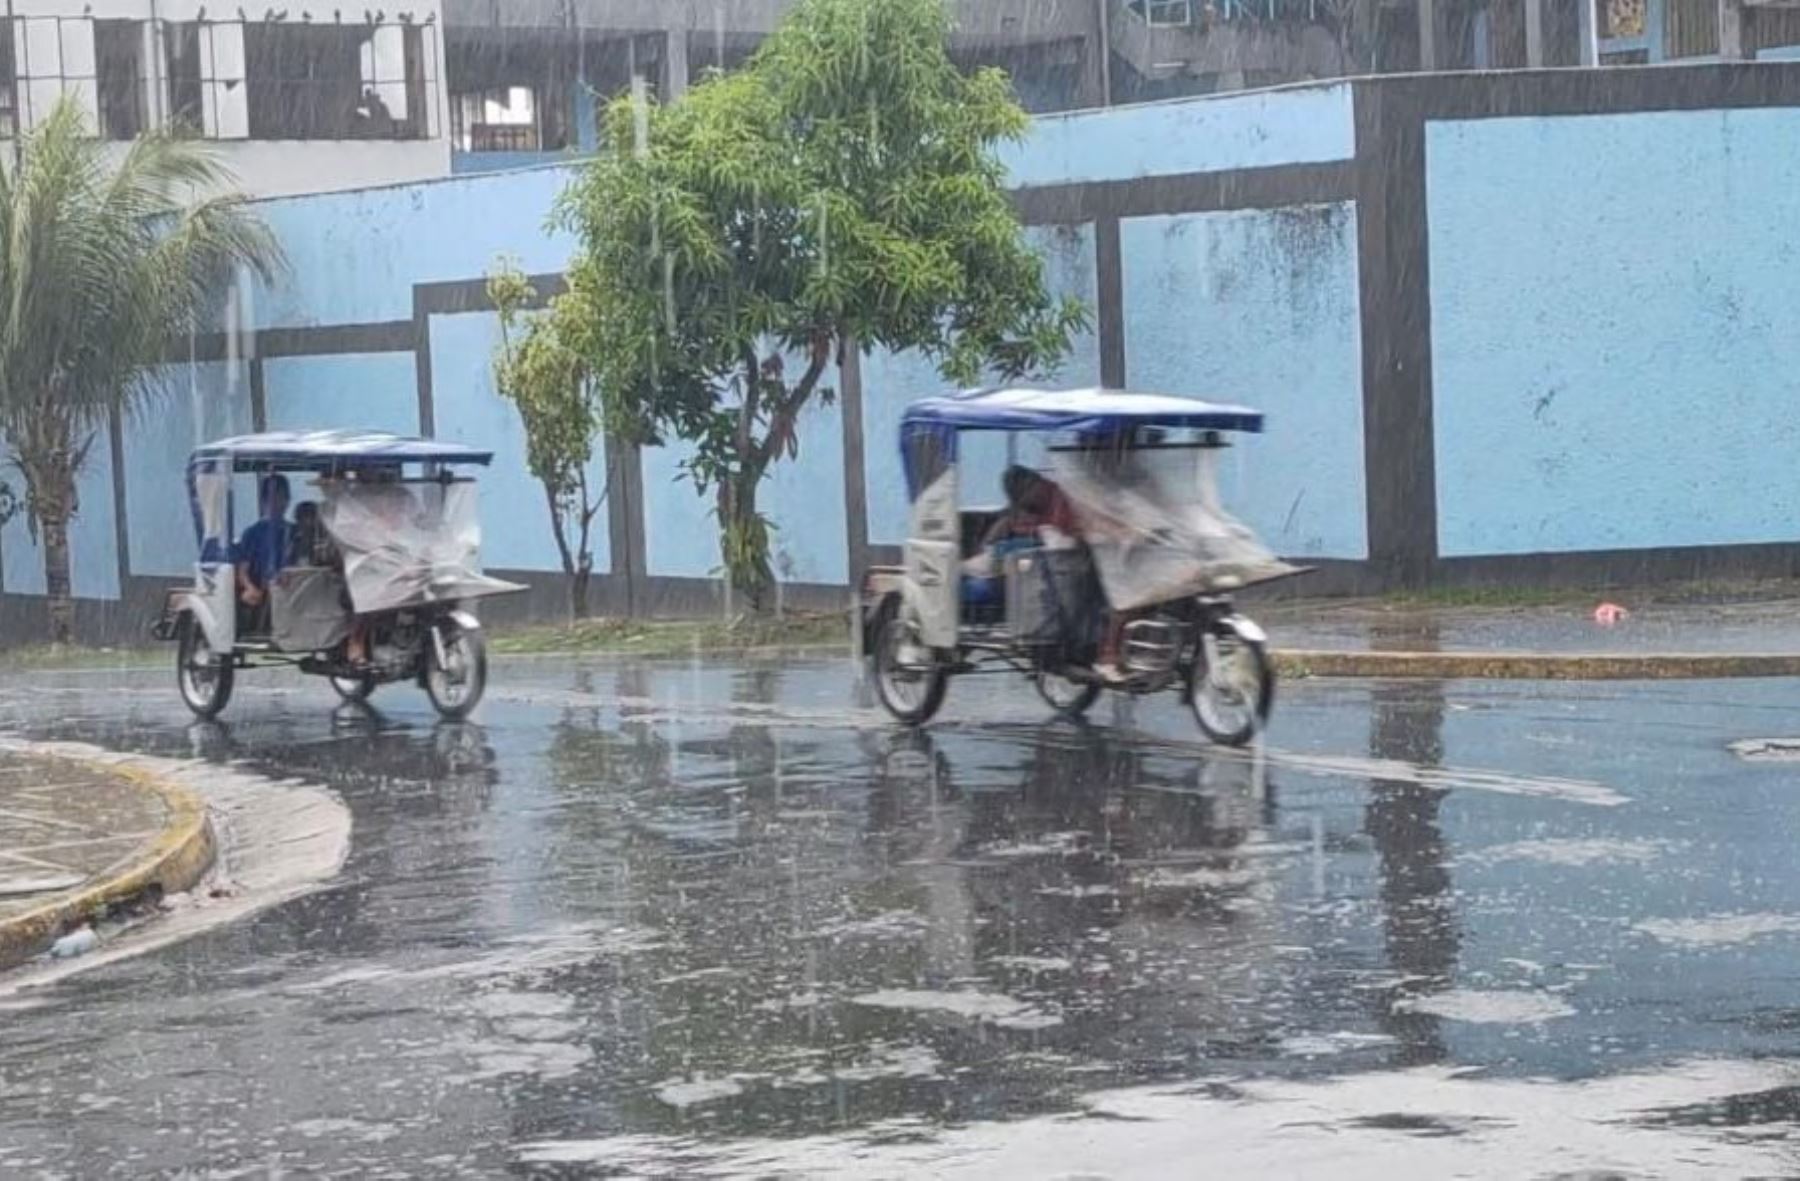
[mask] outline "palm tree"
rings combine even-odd
[[[206,322],[237,273],[246,268],[268,281],[282,264],[278,246],[262,222],[243,209],[238,193],[222,193],[230,177],[202,144],[161,134],[142,136],[122,151],[93,137],[79,106],[66,97],[25,139],[12,169],[0,168],[0,435],[22,482],[22,506],[43,548],[51,642],[68,643],[74,636],[68,525],[79,509],[75,482],[97,436],[113,414],[142,411],[158,392],[147,370],[196,324]]]

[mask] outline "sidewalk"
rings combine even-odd
[[[1471,677],[1575,679],[1638,679],[1800,676],[1800,601],[1779,599],[1713,604],[1633,604],[1626,598],[1627,616],[1609,628],[1593,618],[1595,602],[1526,607],[1447,607],[1358,601],[1255,604],[1246,610],[1267,629],[1289,675]]]
[[[192,793],[132,771],[78,760],[28,758],[0,749],[0,969],[43,951],[58,936],[114,908],[156,893],[186,890],[211,864],[213,844],[203,805]]]

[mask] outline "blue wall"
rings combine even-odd
[[[1439,544],[1445,556],[1783,541],[1799,537],[1800,371],[1800,109],[1759,109],[1431,123],[1426,127]]]
[[[255,206],[281,240],[289,261],[289,272],[273,291],[260,291],[254,301],[254,324],[260,328],[411,320],[413,284],[481,279],[501,254],[511,254],[526,273],[561,272],[572,248],[567,236],[545,232],[550,205],[572,174],[569,167],[548,167],[424,183],[264,201]]]
[[[1791,328],[1800,293],[1800,109],[1752,109],[1428,122],[1426,129],[1426,201],[1438,547],[1447,557],[1795,540],[1800,491],[1789,477],[1800,401],[1800,342]],[[1129,385],[1255,405],[1269,412],[1269,433],[1242,443],[1224,467],[1226,502],[1288,556],[1355,560],[1369,556],[1357,206],[1350,199],[1269,208],[1150,216],[1129,208],[1119,223],[1120,322]],[[415,297],[458,304],[504,254],[533,274],[562,271],[573,243],[545,229],[546,214],[574,170],[560,165],[259,204],[287,251],[291,271],[275,288],[247,294],[245,319],[262,330],[357,325],[370,341],[403,351],[265,358],[261,364],[268,424],[418,428]],[[1005,154],[1010,176],[1021,185],[1062,185],[1354,159],[1353,85],[1329,84],[1046,117]],[[488,561],[497,568],[550,571],[560,566],[515,413],[492,389],[493,315],[434,311],[424,318],[436,430],[499,452],[483,489]],[[193,541],[181,494],[182,462],[195,442],[251,428],[249,365],[240,361],[164,368],[165,399],[127,431],[123,474],[132,572],[177,578],[187,571]],[[775,466],[762,499],[775,524],[776,559],[796,581],[841,584],[849,575],[842,412],[822,403],[806,412],[798,459]],[[946,385],[923,356],[871,353],[862,358],[864,483],[872,543],[902,541],[907,511],[894,439],[905,405]],[[648,574],[704,578],[719,567],[716,521],[678,469],[686,452],[678,443],[643,455]],[[75,526],[77,590],[88,597],[119,595],[110,470],[103,444],[83,481],[83,511]],[[1099,233],[1090,222],[1029,229],[1054,288],[1100,309]],[[1009,442],[1000,436],[969,441],[964,503],[993,502]],[[0,532],[6,590],[41,589],[41,564],[21,521]],[[1099,383],[1099,333],[1087,332],[1046,386]],[[1162,188],[1087,191],[1079,217],[1094,219],[1120,194],[1157,201]],[[603,571],[611,554],[604,513],[593,541]],[[1348,169],[1316,182],[1349,191]]]
[[[77,479],[78,514],[69,527],[73,592],[78,597],[107,600],[120,598],[110,443],[104,429],[93,439],[91,457]],[[0,530],[0,552],[4,552],[2,585],[7,594],[44,594],[45,580],[42,551],[33,537],[27,517],[22,511]],[[25,489],[16,472],[8,471],[5,477],[21,498]]]
[[[183,485],[187,454],[195,447],[210,440],[248,432],[252,426],[248,363],[238,361],[166,366],[152,375],[158,390],[154,406],[129,424],[124,432],[125,484],[130,569],[137,575],[177,578],[192,573],[195,551],[194,525]],[[9,538],[0,538],[8,571],[18,556]]]
[[[490,312],[434,316],[429,324],[436,434],[444,438],[494,449],[495,462],[481,475],[480,502],[483,527],[483,559],[491,568],[511,570],[560,570],[560,558],[551,535],[542,485],[527,470],[525,435],[516,410],[494,390],[491,361],[498,341],[498,318]],[[594,518],[590,540],[597,573],[610,570],[608,516],[604,507]],[[599,444],[588,473],[592,488],[605,488],[605,451]]]
[[[1356,213],[1349,203],[1263,210],[1125,219],[1121,227],[1127,377],[1130,386],[1256,406],[1267,413],[1267,434],[1238,440],[1222,468],[1221,488],[1226,503],[1283,555],[1361,559],[1367,556]]]
[[[273,358],[264,362],[267,427],[272,430],[315,429],[319,423],[342,423],[400,434],[418,434],[420,427],[414,357],[408,353],[367,353],[339,355]]]
[[[908,509],[897,443],[899,423],[908,402],[945,392],[946,384],[934,365],[921,355],[866,352],[862,362],[864,417],[865,478],[871,542],[894,545],[905,538]],[[1044,257],[1047,283],[1056,294],[1077,297],[1093,313],[1098,301],[1094,236],[1091,224],[1065,227],[1031,227],[1026,236]],[[1006,459],[1006,442],[1001,436],[966,436],[961,474],[963,502],[970,505],[988,503],[998,496],[1000,475]],[[1089,330],[1079,335],[1061,366],[1041,379],[1046,386],[1091,386],[1100,384],[1098,340],[1091,324]]]
[[[800,415],[798,455],[773,464],[759,492],[759,506],[775,528],[770,551],[778,573],[789,581],[840,585],[848,581],[849,561],[844,487],[843,428],[840,405],[815,399]],[[700,496],[681,466],[694,452],[689,445],[674,440],[666,446],[644,450],[642,463],[646,523],[646,563],[651,576],[703,578],[716,575],[722,563],[713,498]],[[792,355],[786,359],[791,373],[805,363]],[[830,372],[824,382],[835,390],[836,372]]]
[[[1002,153],[1012,185],[1023,187],[1345,160],[1354,156],[1353,92],[1350,83],[1333,83],[1152,103],[1039,117],[1025,140]]]

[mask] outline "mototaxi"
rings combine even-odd
[[[466,471],[490,464],[492,452],[460,444],[374,432],[333,430],[262,433],[225,439],[196,448],[187,464],[186,481],[199,552],[192,584],[169,591],[152,634],[176,643],[178,689],[192,713],[210,719],[227,707],[238,670],[281,665],[326,677],[344,700],[363,701],[385,683],[417,682],[443,717],[460,720],[474,709],[486,688],[486,639],[470,603],[526,588],[482,573],[476,484]],[[260,487],[272,475],[303,483],[315,495],[316,544],[291,549],[255,605],[245,603],[239,575],[240,500],[259,498],[238,485]]]
[[[1305,572],[1281,560],[1219,504],[1218,462],[1229,435],[1262,431],[1263,415],[1256,410],[1165,395],[1104,389],[1048,390],[1004,388],[928,398],[909,404],[900,427],[901,459],[911,505],[902,566],[871,568],[863,580],[861,638],[881,703],[899,721],[920,725],[938,713],[951,677],[990,672],[1024,673],[1058,715],[1079,717],[1108,689],[1138,696],[1172,690],[1185,699],[1205,735],[1222,744],[1244,745],[1263,727],[1272,709],[1276,679],[1263,630],[1235,609],[1232,595],[1244,587]],[[1002,432],[1010,455],[1028,447],[1072,512],[1075,536],[1051,536],[1007,548],[988,580],[970,575],[995,511],[962,509],[962,456],[968,435]]]

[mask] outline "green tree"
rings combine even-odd
[[[798,454],[798,418],[811,400],[832,398],[827,369],[856,346],[923,351],[953,383],[973,384],[987,370],[1009,380],[1054,364],[1086,319],[1078,303],[1053,299],[1010,206],[995,148],[1023,134],[1028,122],[1000,71],[959,72],[944,50],[950,22],[942,0],[804,0],[740,73],[708,79],[665,108],[637,94],[614,101],[605,114],[603,152],[587,165],[559,202],[556,219],[579,239],[569,278],[587,316],[576,341],[597,381],[609,427],[619,436],[654,443],[673,435],[695,448],[685,468],[702,495],[713,495],[728,576],[756,608],[764,605],[771,578],[768,521],[757,509],[757,488],[773,462]]]
[[[565,575],[569,577],[571,615],[579,619],[589,617],[588,595],[593,565],[592,524],[606,496],[606,482],[592,488],[588,474],[601,421],[600,401],[587,364],[570,342],[585,316],[580,296],[571,292],[554,297],[546,310],[530,311],[537,292],[513,262],[504,259],[488,278],[487,291],[500,316],[500,341],[494,359],[495,386],[518,410],[526,436],[528,468],[544,489],[553,534]]]
[[[242,209],[236,194],[218,195],[228,177],[200,144],[162,136],[142,136],[121,154],[92,136],[79,107],[66,97],[27,135],[13,169],[0,169],[0,430],[23,487],[23,507],[43,550],[51,641],[66,644],[73,636],[69,523],[79,511],[76,481],[99,433],[114,413],[130,414],[152,401],[158,388],[145,371],[164,356],[170,344],[207,320],[240,268],[248,267],[267,281],[280,264],[280,253],[263,224]]]

